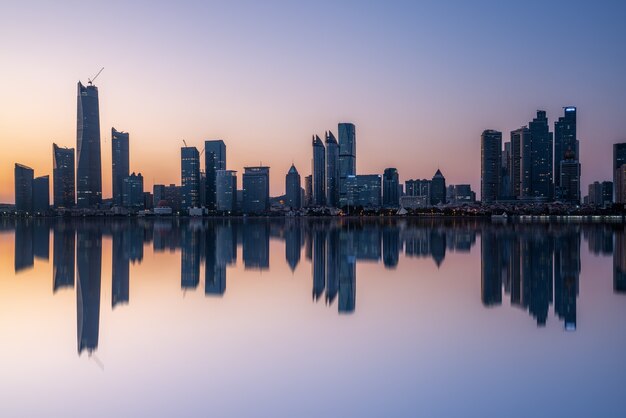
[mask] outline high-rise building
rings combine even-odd
[[[398,170],[395,168],[385,168],[382,181],[383,183],[382,198],[382,202],[383,206],[393,208],[398,207],[399,203],[399,179]]]
[[[431,205],[446,204],[446,185],[445,178],[439,169],[438,169],[433,177],[431,181]]]
[[[421,180],[407,180],[405,183],[405,195],[415,197],[427,197],[427,204],[431,203],[430,202],[431,186],[431,180],[423,179]]]
[[[43,213],[49,210],[50,206],[49,191],[49,175],[34,178],[32,187],[33,193],[33,213]]]
[[[519,198],[525,195],[524,190],[530,191],[530,153],[525,161],[521,158],[525,149],[525,145],[529,154],[530,150],[530,132],[527,127],[523,127],[510,132],[510,161],[509,170],[510,196],[514,198]]]
[[[510,175],[511,167],[510,169],[511,159],[511,142],[509,141],[504,143],[504,147],[502,152],[500,176],[501,177],[500,184],[500,198],[508,199],[512,198],[511,183]]]
[[[243,212],[251,214],[259,214],[267,212],[270,208],[269,195],[269,172],[270,168],[265,166],[259,166],[255,167],[244,167],[243,180]]]
[[[340,173],[339,160],[339,146],[337,140],[332,133],[329,131],[325,133],[326,153],[326,206],[337,207],[339,206],[339,177]]]
[[[626,203],[626,195],[622,190],[618,190],[619,186],[624,184],[620,177],[623,175],[623,170],[618,171],[626,162],[626,143],[617,143],[613,145],[613,177],[614,193],[613,202],[618,203]]]
[[[200,181],[200,172],[199,153],[196,147],[181,147],[181,176],[182,198],[182,208],[185,209],[199,207],[200,203],[199,199],[200,195],[199,191]]]
[[[15,208],[18,213],[31,213],[33,210],[33,187],[34,171],[32,168],[16,163],[14,169],[15,191]]]
[[[304,196],[305,194],[304,204],[305,208],[313,205],[313,194],[312,189],[313,191],[312,185],[313,181],[312,180],[312,175],[309,175],[305,177],[305,184],[304,191],[305,189]]]
[[[567,159],[569,161],[573,160],[580,161],[579,154],[579,144],[577,139],[576,116],[576,107],[564,107],[564,116],[560,117],[555,123],[554,136],[554,176],[556,197],[568,201],[580,201],[580,191],[572,195],[565,195],[563,189],[568,186],[561,184],[561,162]]]
[[[144,202],[143,177],[140,172],[138,175],[133,172],[131,175],[123,179],[122,188],[122,206],[129,208],[144,208]]]
[[[207,140],[205,143],[205,168],[206,182],[205,191],[206,205],[209,210],[217,210],[217,187],[216,183],[217,179],[217,170],[226,170],[226,147],[223,140]]]
[[[299,174],[293,163],[286,176],[285,183],[285,189],[286,205],[293,209],[297,209],[301,208],[301,179]]]
[[[77,100],[77,172],[76,176],[77,188],[77,207],[82,208],[95,207],[101,203],[102,199],[101,149],[100,144],[99,105],[97,87],[91,84],[84,86],[79,81]]]
[[[75,203],[75,160],[73,148],[61,148],[53,143],[53,188],[54,206],[57,208],[72,208]]]
[[[326,172],[325,149],[324,145],[319,136],[314,135],[312,139],[313,158],[312,161],[313,200],[312,204],[316,206],[324,206],[326,202]]]
[[[112,190],[113,204],[117,206],[123,206],[123,187],[124,179],[129,176],[129,133],[118,131],[113,127],[111,131],[112,157]]]
[[[484,130],[481,136],[481,200],[484,202],[494,202],[500,198],[500,194],[502,162],[502,133],[495,130]]]
[[[222,212],[234,212],[236,209],[236,202],[237,180],[236,171],[230,170],[218,170],[215,172],[216,178],[216,203],[215,210]]]
[[[548,120],[545,111],[538,109],[537,116],[529,123],[530,139],[530,147],[526,150],[526,144],[523,144],[522,161],[523,166],[530,165],[530,189],[524,197],[539,199],[551,199],[553,195],[553,135],[549,130]]]
[[[347,177],[356,175],[356,140],[355,125],[351,123],[338,123],[339,155],[339,206],[343,207],[347,205],[347,195],[348,193],[346,183]]]
[[[350,183],[351,177],[348,177],[348,188],[349,196],[352,195],[352,199],[354,206],[361,206],[365,208],[377,208],[381,207],[381,175],[377,174],[373,174],[369,175],[355,175],[356,183],[356,188],[353,188]]]
[[[564,159],[559,162],[560,181],[559,194],[562,200],[578,204],[580,203],[580,162],[576,159],[573,151],[569,150],[565,154]]]

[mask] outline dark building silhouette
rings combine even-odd
[[[75,279],[75,230],[71,223],[61,221],[55,224],[53,230],[53,292],[65,287],[74,287]]]
[[[16,163],[14,170],[15,192],[15,208],[18,213],[31,213],[33,210],[33,187],[34,171],[32,168]]]
[[[237,209],[237,180],[236,171],[230,170],[216,170],[216,202],[215,207],[217,211],[224,212],[235,212]]]
[[[33,213],[45,213],[50,209],[49,188],[50,190],[49,175],[34,178],[32,185],[33,196],[32,200],[33,204]]]
[[[305,179],[304,194],[305,198],[303,203],[305,207],[309,207],[313,205],[313,196],[312,179],[312,175],[309,175],[305,177]]]
[[[196,147],[181,147],[181,185],[182,191],[181,195],[182,199],[181,204],[182,209],[194,208],[200,206],[200,170],[199,153]]]
[[[618,143],[613,145],[613,188],[614,186],[613,202],[622,204],[626,203],[626,171],[623,166],[626,164],[626,143]]]
[[[399,176],[398,172],[396,168],[385,168],[382,181],[382,205],[385,207],[395,208],[399,206]]]
[[[53,195],[55,208],[63,208],[68,209],[74,207],[75,203],[75,165],[74,148],[61,148],[53,143]]]
[[[76,176],[77,188],[77,207],[82,208],[98,207],[102,200],[102,185],[99,110],[98,89],[93,85],[83,86],[79,81],[77,100],[77,172]]]
[[[499,199],[501,194],[500,188],[501,184],[502,158],[502,133],[494,130],[484,130],[481,136],[481,200],[484,202],[493,202]]]
[[[356,176],[356,138],[355,125],[351,123],[338,123],[338,130],[339,154],[339,206],[343,207],[348,205],[348,193],[346,181],[349,176]]]
[[[431,190],[431,195],[430,201],[431,205],[446,204],[446,183],[445,178],[439,169],[438,169],[433,177],[431,181],[431,185],[430,192]]]
[[[130,171],[129,166],[129,133],[118,131],[113,127],[111,131],[112,157],[112,192],[113,204],[119,206],[124,205],[123,195],[124,181],[129,175]]]
[[[537,110],[537,116],[529,124],[530,140],[530,144],[522,144],[522,172],[529,171],[530,186],[528,190],[523,191],[523,196],[528,198],[551,199],[553,195],[553,181],[552,177],[553,171],[553,136],[549,129],[547,116],[545,111]]]
[[[339,190],[340,174],[339,151],[339,145],[337,140],[332,133],[329,131],[325,133],[326,155],[326,205],[332,207],[339,207]]]
[[[269,192],[269,167],[261,166],[257,167],[244,167],[243,182],[243,212],[250,214],[261,214],[266,212],[270,209]]]
[[[226,170],[226,147],[223,140],[207,140],[205,143],[205,166],[206,184],[205,188],[206,192],[206,207],[210,210],[217,210],[217,170]]]
[[[521,197],[529,192],[530,188],[531,159],[530,158],[530,132],[526,126],[510,132],[510,150],[509,177],[511,197],[516,198]],[[526,150],[528,158],[524,159],[522,158]]]
[[[301,180],[300,175],[294,165],[292,164],[286,176],[285,182],[286,198],[286,205],[293,209],[298,209],[302,207],[301,196]]]
[[[315,206],[324,206],[326,203],[326,163],[325,148],[323,143],[319,136],[314,135],[312,139],[312,148],[313,152],[312,165],[312,204]]]
[[[77,304],[77,332],[78,354],[85,350],[90,353],[96,350],[98,346],[101,287],[102,237],[102,231],[96,226],[81,225],[77,229],[77,286],[76,290]]]
[[[555,123],[554,138],[554,180],[556,184],[556,197],[559,199],[576,203],[580,203],[580,169],[579,142],[577,138],[576,115],[576,107],[564,107],[564,116],[560,117]]]
[[[136,174],[134,172],[130,175],[123,179],[122,188],[122,204],[124,207],[131,208],[140,209],[144,208],[144,191],[143,187],[144,185],[142,173]]]

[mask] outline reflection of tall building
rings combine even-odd
[[[433,229],[430,233],[430,246],[431,254],[434,260],[439,268],[443,262],[445,258],[446,250],[446,235],[442,231],[438,231]]]
[[[34,237],[33,226],[31,220],[18,220],[15,227],[15,237],[14,260],[14,268],[16,273],[22,270],[32,267],[34,264],[34,245],[33,241]]]
[[[46,219],[35,219],[33,223],[33,251],[36,258],[47,260],[49,259],[50,230],[50,226]]]
[[[77,287],[76,291],[77,299],[77,338],[79,355],[84,349],[91,352],[97,349],[99,333],[99,318],[101,287],[102,234],[97,227],[84,225],[78,228],[77,237]]]
[[[265,222],[254,222],[244,223],[242,227],[243,241],[242,249],[244,265],[246,269],[265,269],[269,268],[269,225]]]
[[[285,232],[285,242],[286,260],[291,270],[294,271],[300,261],[302,236],[300,223],[296,221],[292,222],[288,221]]]
[[[312,232],[313,236],[313,254],[312,266],[313,286],[312,295],[314,300],[318,300],[323,294],[326,284],[326,243],[325,230],[315,230]]]
[[[485,230],[481,237],[481,300],[484,306],[502,305],[502,256],[500,252],[501,246],[495,231],[491,230]]]
[[[351,313],[355,311],[356,295],[356,253],[354,245],[355,236],[349,231],[341,231],[339,239],[339,268],[338,309],[339,313]]]
[[[226,264],[218,262],[217,252],[218,244],[218,237],[216,227],[215,225],[209,225],[205,235],[205,295],[222,295],[225,293],[226,285]]]
[[[336,297],[339,289],[339,281],[340,267],[339,263],[340,255],[340,231],[336,228],[331,228],[328,232],[327,236],[326,255],[326,302],[328,305],[332,304]]]
[[[579,284],[579,279],[581,266],[580,261],[580,232],[572,227],[571,231],[556,237],[554,248],[555,248],[554,263],[554,309],[559,318],[563,320],[565,329],[570,330],[576,329],[576,302],[578,294]]]
[[[71,224],[62,221],[55,224],[53,238],[53,293],[64,287],[74,287],[75,277],[75,231]]]
[[[382,246],[383,260],[384,266],[387,268],[395,268],[398,264],[399,260],[400,244],[399,229],[395,226],[387,226],[383,228],[382,235],[382,240],[383,248]]]
[[[124,241],[129,241],[130,228],[132,228],[130,224],[126,224],[118,228],[114,229],[112,235],[112,306],[114,309],[117,304],[129,302],[129,267],[130,261],[128,252],[124,248],[130,245]]]
[[[615,233],[615,244],[613,256],[613,288],[615,293],[626,293],[626,233],[622,230]]]
[[[552,286],[553,272],[552,243],[551,238],[537,232],[538,235],[533,235],[531,238],[522,240],[521,253],[522,258],[521,265],[522,293],[522,304],[529,309],[529,313],[536,319],[538,325],[543,326],[546,324],[549,307],[552,300]]]
[[[194,289],[199,285],[200,263],[200,233],[190,225],[184,225],[181,231],[181,289]]]

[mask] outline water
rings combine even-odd
[[[623,417],[626,386],[626,237],[623,225],[499,225],[477,220],[204,220],[0,220],[0,416],[340,416],[583,416]]]

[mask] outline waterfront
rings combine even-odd
[[[0,334],[2,338],[0,401],[2,415],[90,415],[345,416],[623,416],[621,396],[626,388],[626,324],[626,235],[622,224],[493,223],[483,219],[221,219],[166,219],[4,220],[0,232]]]

